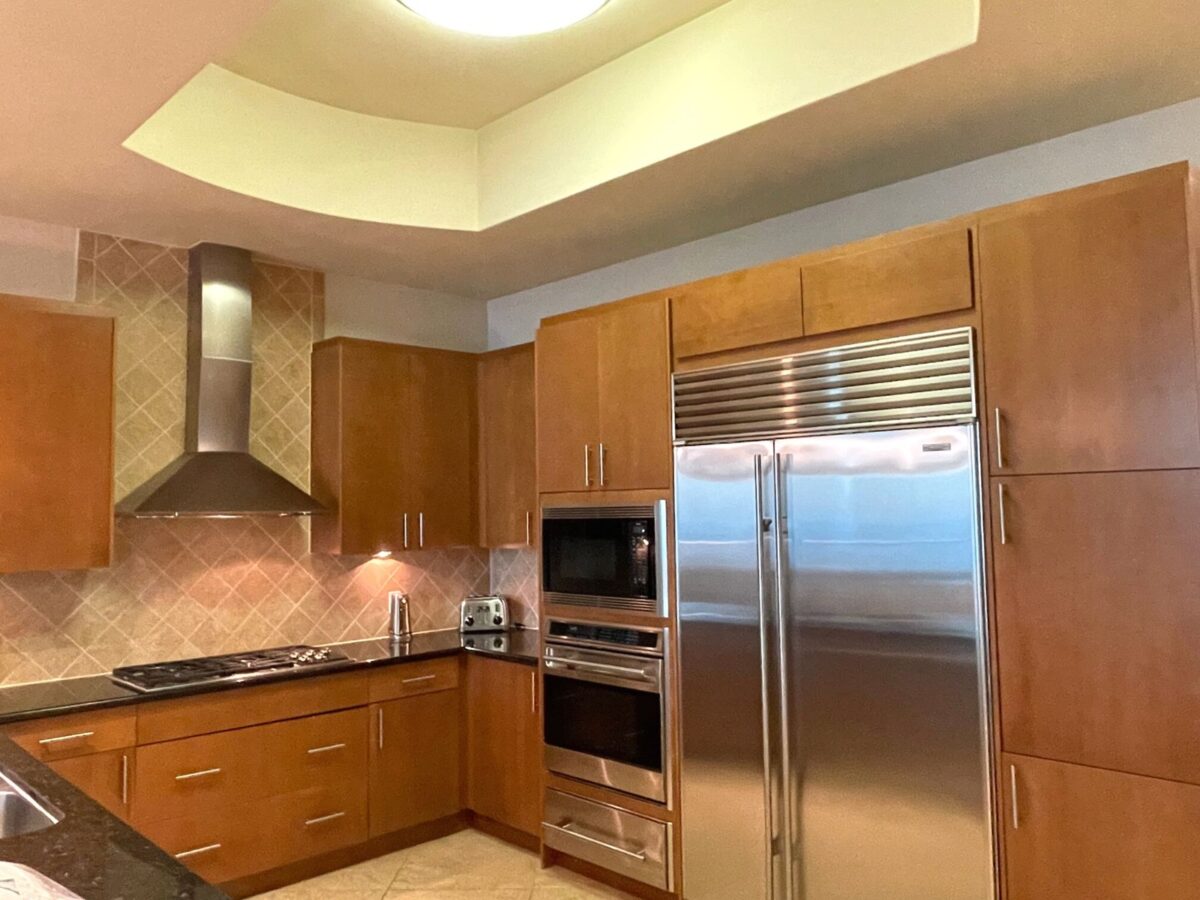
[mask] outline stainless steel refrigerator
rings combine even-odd
[[[685,900],[984,900],[995,896],[979,483],[972,335],[960,329],[676,377],[676,507],[682,749],[682,840]]]

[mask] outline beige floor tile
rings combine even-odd
[[[560,867],[552,867],[538,871],[531,900],[631,900],[633,896]]]
[[[405,859],[392,885],[393,891],[400,889],[421,890],[502,890],[523,889],[527,892],[532,889],[538,867],[537,856],[480,833],[467,831],[413,848],[406,853]]]
[[[527,887],[516,889],[497,889],[467,890],[449,889],[445,890],[405,889],[394,889],[386,894],[386,900],[528,900],[531,891]]]

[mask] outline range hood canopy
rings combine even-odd
[[[184,453],[119,503],[117,515],[136,517],[218,517],[264,515],[305,515],[328,511],[317,500],[249,454],[252,356],[251,289],[252,264],[249,251],[215,244],[200,244],[189,251],[186,431]]]

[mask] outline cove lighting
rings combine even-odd
[[[608,0],[399,0],[403,5],[434,23],[458,31],[481,35],[507,37],[536,34],[560,29],[588,17],[605,4]]]

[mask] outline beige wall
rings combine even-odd
[[[350,275],[331,273],[326,275],[326,320],[324,337],[343,336],[474,352],[487,350],[487,307],[484,301],[450,294],[379,282]]]
[[[4,293],[60,300],[74,300],[76,287],[76,248],[78,233],[74,228],[0,216],[0,293]]]

